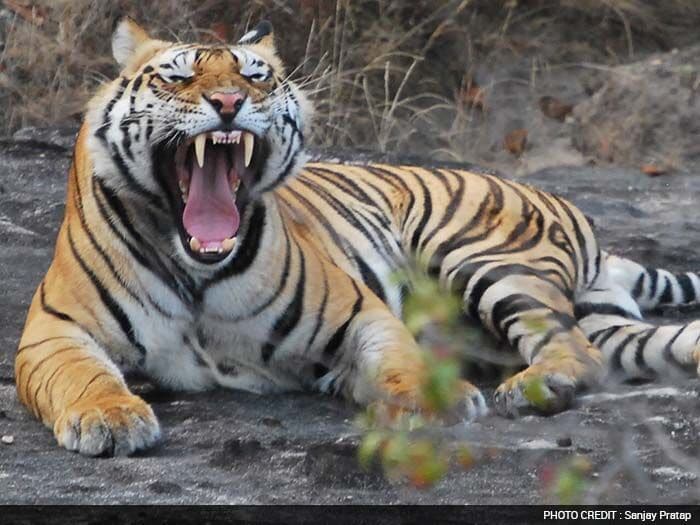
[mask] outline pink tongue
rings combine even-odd
[[[188,196],[183,215],[183,226],[190,236],[195,237],[203,243],[219,243],[225,239],[235,236],[239,228],[240,218],[229,184],[227,154],[223,148],[218,148],[207,145],[204,165],[201,169],[194,158]]]

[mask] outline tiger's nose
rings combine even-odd
[[[216,92],[211,94],[208,100],[224,121],[229,123],[233,119],[240,109],[246,97],[246,95],[240,92]]]

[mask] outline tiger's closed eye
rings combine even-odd
[[[159,75],[162,80],[167,83],[176,83],[185,82],[192,79],[195,76],[191,65],[193,57],[188,54],[180,53],[170,62],[161,63],[158,68]]]
[[[158,76],[166,83],[178,83],[190,80],[194,77],[194,73],[183,68],[175,68],[168,64],[160,65]]]
[[[243,77],[247,80],[255,82],[258,81],[266,81],[268,77],[268,75],[261,73],[256,73],[252,74],[242,74]]]
[[[180,75],[171,75],[167,76],[161,75],[161,76],[166,82],[171,83],[177,83],[184,82],[188,81],[192,79],[193,75],[188,76]]]

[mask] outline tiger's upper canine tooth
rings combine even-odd
[[[252,157],[254,145],[254,135],[247,132],[243,132],[244,149],[244,153],[245,167],[249,167]]]
[[[198,134],[195,139],[195,151],[197,162],[200,168],[203,168],[204,164],[205,151],[206,141],[206,134]]]

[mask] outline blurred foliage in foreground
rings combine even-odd
[[[546,492],[546,496],[555,503],[565,505],[572,505],[581,504],[584,495],[590,483],[590,478],[592,467],[591,462],[584,456],[576,455],[562,462],[558,465],[547,465],[541,470],[540,478]]]
[[[357,423],[364,433],[358,452],[359,461],[363,467],[368,469],[378,462],[387,477],[392,480],[405,480],[418,488],[430,487],[444,476],[452,463],[468,469],[475,463],[476,459],[468,443],[448,443],[429,423],[434,419],[449,418],[450,412],[458,401],[458,382],[461,377],[462,362],[460,349],[465,345],[464,330],[460,321],[462,309],[460,298],[442,291],[437,282],[427,277],[411,275],[412,290],[404,303],[404,317],[406,325],[423,344],[427,373],[421,390],[426,409],[424,415],[414,414],[398,417],[387,413],[376,406],[370,406],[358,418]]]
[[[418,272],[398,277],[401,282],[412,282],[411,292],[404,301],[404,317],[405,323],[423,347],[427,370],[422,393],[427,411],[422,415],[417,414],[405,415],[399,419],[376,406],[370,406],[358,416],[356,423],[364,433],[358,449],[358,460],[364,469],[380,467],[386,477],[394,482],[407,482],[418,489],[428,489],[442,479],[451,467],[468,470],[480,461],[487,460],[497,454],[497,450],[477,450],[465,441],[454,441],[454,437],[440,431],[434,420],[450,420],[451,412],[459,401],[457,394],[465,359],[470,360],[469,356],[484,356],[483,344],[485,337],[483,331],[465,323],[460,298],[445,291],[437,281]],[[556,464],[544,464],[540,476],[545,499],[562,504],[580,503],[589,484],[591,465],[587,458],[577,455]],[[548,403],[547,390],[542,381],[532,381],[526,388],[525,395],[534,405],[545,409]],[[535,331],[545,331],[545,322],[533,318],[529,327]],[[505,365],[504,378],[515,370]]]

